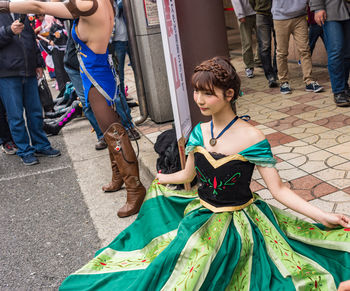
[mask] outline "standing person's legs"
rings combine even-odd
[[[50,149],[51,147],[50,143],[43,129],[43,122],[42,109],[38,92],[37,80],[36,77],[30,77],[24,78],[23,87],[23,104],[25,111],[28,130],[31,138],[32,145],[35,149],[35,151],[44,151]]]
[[[84,113],[87,118],[88,119],[96,134],[98,140],[102,139],[103,138],[103,134],[97,122],[93,112],[90,105],[86,107],[86,102],[84,92],[83,85],[80,73],[79,71],[69,68],[65,65],[65,69],[71,81],[82,104]]]
[[[54,48],[52,52],[52,56],[54,64],[56,79],[58,84],[59,90],[60,91],[64,90],[66,83],[70,81],[67,73],[64,68],[64,61],[63,63],[64,55],[64,51],[60,51],[59,49],[55,48]]]
[[[2,103],[0,99],[0,134],[1,144],[6,143],[12,140],[12,139],[6,115],[6,111],[3,104]]]
[[[314,49],[318,39],[320,36],[324,43],[323,32],[323,28],[320,26],[316,24],[310,24],[309,29],[309,42],[311,57]]]
[[[89,101],[99,125],[104,133],[104,137],[108,145],[113,173],[111,184],[106,186],[116,186],[114,190],[108,189],[108,191],[115,191],[119,190],[124,181],[127,192],[127,199],[126,203],[118,212],[118,217],[124,217],[132,215],[138,212],[142,204],[146,191],[139,178],[139,171],[137,158],[125,128],[120,124],[118,115],[116,113],[107,103],[104,97],[100,94],[96,88],[92,87],[89,91]],[[112,183],[116,181],[118,185]]]
[[[114,52],[116,57],[118,61],[118,70],[120,82],[120,88],[121,92],[120,92],[122,97],[125,98],[125,93],[124,74],[125,62],[125,58],[127,51],[128,45],[128,41],[115,41],[117,42],[113,42]]]
[[[268,80],[272,78],[272,79],[276,80],[276,76],[272,66],[271,55],[271,38],[272,28],[273,24],[272,17],[267,15],[257,14],[256,16],[256,20],[258,39],[259,44],[260,56],[265,75]]]
[[[339,21],[326,21],[323,27],[324,29],[324,34],[325,42],[328,58],[328,69],[331,82],[332,90],[334,94],[342,93],[346,89],[346,85],[347,79],[345,82],[346,74],[349,78],[349,52],[344,51],[346,46],[349,50],[350,45],[346,44],[349,40],[350,29],[348,28],[350,21],[346,21],[349,23],[347,25],[343,25],[343,23]],[[345,58],[345,54],[347,54],[347,61]],[[344,28],[347,26],[347,30]]]
[[[6,111],[9,125],[13,139],[18,148],[17,155],[21,157],[29,155],[34,154],[35,150],[30,144],[29,138],[25,124],[25,121],[23,115],[23,83],[24,77],[8,77],[6,78],[0,78],[0,97],[2,101]],[[39,96],[37,96],[39,104],[40,104]]]
[[[348,91],[349,89],[349,83],[350,63],[350,20],[348,20],[343,22],[344,34],[345,47],[344,50],[345,54],[344,55],[344,61],[345,79],[345,87]]]
[[[277,55],[276,56],[278,73],[278,77],[281,84],[289,81],[288,76],[288,56],[289,40],[291,32],[291,20],[274,20],[274,25],[276,36],[277,49],[276,50]]]
[[[120,95],[116,98],[116,109],[119,116],[120,116],[122,125],[127,129],[133,128],[134,126],[132,122],[131,111],[126,101],[125,90],[124,78],[125,58],[127,52],[128,46],[128,41],[117,41],[113,42],[114,52],[118,61],[118,71],[120,82],[119,90]]]
[[[247,69],[248,68],[253,69],[254,67],[254,58],[252,44],[252,29],[253,17],[255,20],[255,15],[251,16],[247,16],[245,22],[239,22],[240,33],[241,37],[242,47],[242,51],[243,61]]]
[[[6,111],[3,104],[2,105],[1,98],[0,99],[0,144],[3,151],[4,152],[9,155],[13,155],[16,154],[17,150],[17,146],[14,144],[10,131],[7,119]]]
[[[305,17],[306,16],[302,16],[294,19],[293,24],[292,32],[300,58],[301,62],[301,66],[303,74],[303,80],[307,85],[314,81],[312,74],[312,63],[309,45],[308,42],[308,30],[307,21]]]

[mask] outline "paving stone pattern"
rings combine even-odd
[[[237,103],[238,115],[251,115],[251,124],[262,130],[271,144],[273,153],[278,162],[276,166],[283,181],[300,196],[325,210],[350,214],[350,108],[337,108],[334,102],[327,69],[322,67],[313,67],[313,76],[326,90],[320,93],[306,92],[302,77],[301,67],[296,64],[289,64],[289,75],[292,94],[284,95],[280,94],[279,88],[268,88],[262,69],[255,68],[255,78],[249,79],[245,76],[242,58],[235,56],[232,61],[240,75],[242,82],[242,90],[244,94]],[[137,128],[154,143],[158,135],[165,130],[171,128],[171,123],[156,124],[149,119]],[[262,179],[256,170],[250,187],[270,203],[286,208],[273,199],[268,192]],[[133,84],[132,75],[130,71],[126,75],[126,83]],[[136,94],[136,89],[131,86],[129,90],[131,95]]]

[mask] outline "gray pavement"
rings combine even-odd
[[[80,267],[83,261],[87,261],[101,244],[93,223],[83,199],[83,195],[78,183],[74,168],[62,136],[49,138],[54,146],[62,151],[62,156],[55,158],[40,158],[40,164],[29,167],[23,165],[18,157],[0,154],[0,242],[0,290],[34,290],[57,289],[64,277],[74,270]]]
[[[53,146],[61,150],[62,156],[55,158],[40,158],[40,165],[24,166],[18,156],[10,156],[0,153],[0,202],[0,290],[56,290],[65,277],[78,269],[94,256],[95,251],[111,242],[114,237],[135,220],[136,216],[121,219],[117,217],[117,210],[124,204],[126,197],[126,189],[113,193],[106,194],[101,191],[101,187],[104,183],[108,183],[111,177],[109,158],[107,150],[97,151],[93,148],[97,140],[88,122],[85,118],[78,118],[67,125],[58,136],[49,138]],[[141,170],[141,179],[147,188],[152,178],[151,173]],[[146,144],[150,144],[144,136],[139,142],[143,149],[149,149]]]

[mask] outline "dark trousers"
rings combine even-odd
[[[59,90],[60,91],[64,90],[66,85],[66,83],[70,81],[69,77],[64,68],[64,63],[63,61],[65,52],[60,50],[56,48],[54,48],[52,52],[52,56],[54,64],[55,70],[56,79],[58,84]]]
[[[309,29],[309,43],[311,55],[312,55],[314,49],[317,41],[320,36],[321,38],[324,44],[324,42],[323,27],[316,24],[310,24]]]
[[[266,78],[268,79],[272,78],[276,79],[277,77],[276,51],[276,46],[277,48],[276,41],[275,32],[273,27],[273,23],[272,16],[265,15],[261,14],[256,14],[256,22],[259,47],[259,51],[260,57]],[[271,35],[273,35],[274,45],[273,62],[271,56],[271,47],[272,49],[271,43],[272,39]]]
[[[12,138],[7,120],[7,117],[5,108],[0,99],[0,144],[2,144],[8,142],[12,140]]]

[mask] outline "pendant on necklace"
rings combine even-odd
[[[209,142],[211,146],[215,146],[217,142],[217,139],[215,138],[211,138],[209,141]]]

